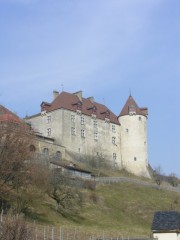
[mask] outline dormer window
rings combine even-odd
[[[94,106],[92,109],[92,113],[95,114],[97,110],[98,109]]]
[[[43,112],[47,110],[47,109],[52,105],[46,102],[42,102],[41,107],[41,112]]]
[[[88,107],[87,110],[91,111],[93,119],[94,118],[96,118],[96,114],[97,110],[96,106],[90,106],[92,107]]]
[[[82,102],[79,101],[77,104],[77,110],[81,110],[82,108]]]
[[[129,106],[129,115],[136,115],[136,107],[134,105],[130,105],[132,106]]]
[[[77,112],[81,112],[82,108],[82,103],[83,102],[79,101],[71,104],[74,106],[76,106],[76,108]]]
[[[105,120],[105,122],[109,123],[110,121],[110,112],[107,108],[106,110],[101,112],[100,114],[102,114]]]
[[[110,114],[110,112],[108,111],[106,111],[105,116],[107,118],[109,118]]]

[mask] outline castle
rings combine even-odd
[[[63,158],[72,161],[77,161],[88,158],[99,157],[111,164],[113,166],[121,169],[123,168],[136,175],[141,176],[150,177],[148,170],[147,136],[147,119],[148,109],[139,107],[131,95],[128,98],[128,99],[118,117],[109,109],[105,105],[95,102],[93,97],[84,98],[81,91],[75,93],[61,92],[53,91],[54,99],[51,103],[43,102],[42,101],[40,113],[26,118],[25,121],[30,124],[38,136],[39,136],[41,151],[47,154],[57,154]]]

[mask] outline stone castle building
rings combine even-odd
[[[81,91],[75,93],[61,92],[53,91],[54,99],[51,103],[43,102],[42,101],[40,113],[26,118],[25,121],[30,124],[42,142],[41,147],[41,151],[46,153],[54,151],[63,158],[72,161],[86,160],[88,158],[96,158],[97,156],[108,162],[113,166],[126,169],[128,171],[136,175],[149,177],[148,166],[147,139],[147,108],[140,108],[131,95],[129,97],[118,117],[108,108],[104,105],[94,101],[93,97],[84,98]]]

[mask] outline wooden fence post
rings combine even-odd
[[[44,240],[46,240],[46,227],[44,225]]]
[[[2,208],[1,215],[0,221],[2,222],[3,220],[3,210]]]
[[[51,238],[51,240],[54,240],[54,229],[52,225]]]

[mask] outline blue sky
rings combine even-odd
[[[42,101],[52,101],[52,90],[62,91],[62,83],[65,91],[72,92],[82,90],[84,97],[94,96],[96,101],[106,104],[115,114],[119,114],[129,95],[129,90],[140,107],[147,106],[149,110],[148,125],[149,160],[152,167],[160,166],[164,174],[176,173],[180,177],[180,63],[180,0],[174,0],[60,0],[0,0],[0,103],[16,113],[21,117],[34,114],[40,111],[40,105]]]

